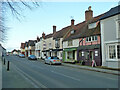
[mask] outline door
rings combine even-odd
[[[89,56],[90,64],[91,66],[92,64],[92,60],[94,60],[94,52],[92,51],[89,52],[90,58]]]

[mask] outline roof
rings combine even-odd
[[[99,19],[102,20],[109,17],[119,14],[120,14],[120,5],[119,5],[115,7],[110,9],[108,12],[106,12],[104,16]]]
[[[98,19],[104,15],[105,14],[101,14],[101,15],[94,17],[90,20],[88,21],[84,21],[76,25],[75,24],[76,29],[74,34],[70,34],[70,31],[68,34],[64,39],[63,41],[72,40],[70,39],[75,39],[83,37],[86,37],[94,35],[100,35],[100,24],[98,20],[100,20]],[[97,22],[97,27],[92,29],[88,29],[88,25],[91,23],[94,23],[92,22]]]
[[[36,40],[29,40],[28,43],[29,46],[35,46],[35,43],[38,41]]]
[[[58,31],[53,35],[53,39],[60,38],[62,38],[67,32],[71,27],[72,26],[69,26],[65,27]]]
[[[52,33],[47,35],[46,34],[45,39],[53,37],[53,34]]]

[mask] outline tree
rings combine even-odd
[[[6,32],[9,28],[5,25],[5,22],[7,17],[6,16],[6,12],[9,10],[12,14],[14,16],[19,20],[20,20],[22,15],[21,12],[24,8],[27,8],[31,10],[35,7],[36,8],[40,6],[40,3],[35,1],[36,0],[28,0],[31,2],[26,2],[22,0],[17,0],[17,2],[13,2],[16,0],[2,0],[2,3],[0,0],[0,42],[4,42],[6,38]]]

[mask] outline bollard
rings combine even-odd
[[[4,59],[4,66],[5,64],[5,57]]]
[[[9,71],[9,62],[8,60],[7,67],[7,71]]]

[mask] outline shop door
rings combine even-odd
[[[94,53],[95,52],[91,51],[89,53],[90,57],[89,58],[90,62],[90,66],[92,64],[92,60],[94,60]]]

